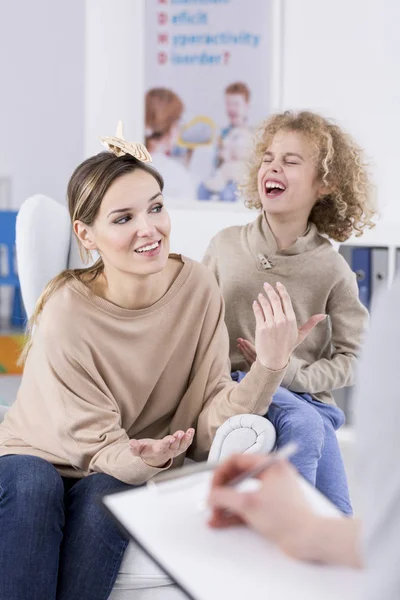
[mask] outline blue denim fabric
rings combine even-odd
[[[52,464],[40,458],[27,455],[8,455],[0,458],[0,600],[105,600],[109,597],[117,576],[128,541],[119,531],[98,502],[98,497],[111,491],[126,489],[127,485],[106,474],[94,474],[82,479],[63,479]]]
[[[343,425],[345,420],[343,411],[336,406],[315,401],[309,394],[298,394],[280,387],[274,395],[271,404],[265,417],[274,425],[277,436],[277,449],[290,441],[294,441],[298,444],[299,450],[291,459],[292,463],[303,477],[313,485],[335,504],[345,515],[352,515],[352,510],[344,465],[335,431]],[[240,382],[247,373],[236,371],[231,375],[234,381]]]

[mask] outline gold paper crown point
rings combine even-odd
[[[123,127],[122,120],[119,120],[117,125],[116,136],[116,137],[121,139],[123,140],[125,139],[123,133]]]
[[[152,162],[151,156],[144,145],[138,142],[127,142],[124,138],[122,121],[119,119],[115,137],[101,137],[100,139],[102,143],[107,149],[118,157],[128,154],[140,161],[147,163]]]

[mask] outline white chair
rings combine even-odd
[[[69,217],[66,207],[43,195],[36,195],[26,200],[20,210],[17,221],[17,260],[23,298],[28,316],[32,314],[35,303],[47,282],[65,268],[81,266],[77,245],[71,238],[71,231]],[[184,596],[165,574],[132,542],[126,552],[112,595],[110,600],[183,600]],[[236,452],[268,452],[273,448],[275,441],[275,429],[265,418],[255,415],[242,415],[231,418],[218,430],[209,455],[209,460],[218,461]],[[185,233],[191,229],[192,239],[197,231],[208,232],[206,240],[201,240],[204,249],[209,239],[222,227],[240,223],[240,213],[217,212],[211,222],[208,213],[194,211],[193,215],[187,214],[184,224]],[[179,250],[179,229],[173,233],[172,244],[175,251]],[[188,240],[186,235],[184,253],[199,258],[197,246],[193,253],[187,245]],[[4,416],[6,408],[0,406],[0,422]],[[184,211],[175,220],[179,221],[188,211]],[[171,222],[174,228],[174,215]],[[250,220],[245,216],[243,221]]]

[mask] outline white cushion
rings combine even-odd
[[[109,600],[187,600],[188,596],[175,585],[152,587],[136,589],[133,593],[128,589],[118,587],[118,578],[117,581],[110,596]]]
[[[0,405],[0,424],[3,419],[8,408],[7,406]]]
[[[142,551],[135,543],[131,542],[126,550],[114,589],[114,590],[121,589],[139,589],[169,585],[172,583],[165,573]]]
[[[266,453],[271,451],[275,445],[276,437],[275,427],[265,418],[254,414],[245,414],[232,417],[225,422],[218,430],[214,440],[210,451],[208,460],[212,462],[218,462],[223,460],[235,453]]]
[[[70,236],[71,232],[68,212],[66,207],[43,195],[38,194],[27,199],[22,205],[17,216],[16,231],[16,240],[18,269],[21,285],[21,289],[24,305],[29,318],[32,314],[37,300],[48,282],[61,271],[66,268],[70,244]]]

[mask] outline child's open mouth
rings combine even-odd
[[[268,180],[265,184],[265,188],[267,197],[271,198],[275,198],[279,196],[286,190],[286,186],[280,182],[275,180]]]

